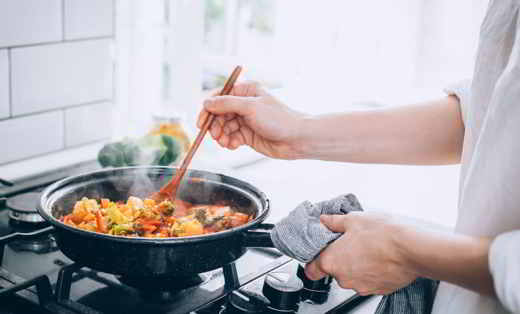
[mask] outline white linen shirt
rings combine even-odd
[[[496,237],[492,244],[489,255],[490,268],[498,298],[484,296],[466,289],[443,282],[439,286],[432,313],[437,314],[455,313],[459,314],[520,312],[520,231],[512,232],[520,229],[520,47],[519,14],[520,0],[491,0],[480,31],[480,39],[475,68],[472,81],[449,88],[448,93],[456,95],[460,100],[465,128],[460,181],[459,208],[456,232],[473,236]]]

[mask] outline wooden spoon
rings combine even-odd
[[[167,199],[171,200],[175,200],[178,187],[196,151],[199,147],[205,135],[213,122],[215,117],[213,114],[209,113],[193,144],[189,150],[174,178],[167,184],[161,188],[159,192],[154,193],[151,198],[159,201]],[[242,66],[236,66],[230,77],[229,77],[219,95],[229,95],[236,81],[242,70]]]

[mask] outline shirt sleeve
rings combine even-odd
[[[450,85],[444,88],[444,92],[448,95],[457,97],[459,100],[460,108],[461,110],[463,123],[466,123],[467,119],[469,105],[471,86],[471,79],[466,79]]]
[[[507,309],[513,313],[520,313],[520,230],[506,233],[500,235],[494,239],[491,245],[489,255],[489,263],[490,271],[493,277],[495,290],[498,297],[501,302]]]

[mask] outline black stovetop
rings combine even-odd
[[[34,225],[23,223],[15,223],[9,219],[9,211],[5,204],[5,198],[29,191],[38,191],[51,182],[79,171],[90,170],[96,164],[83,164],[82,166],[48,173],[43,176],[33,178],[18,183],[18,187],[0,188],[0,213],[0,313],[135,313],[167,313],[171,314],[184,313],[223,313],[229,294],[238,289],[261,294],[266,274],[275,271],[283,271],[295,277],[298,263],[282,255],[274,249],[251,249],[235,262],[222,268],[198,275],[203,283],[176,292],[148,293],[140,291],[121,283],[116,276],[96,271],[76,264],[61,253],[52,236],[52,228],[45,223]],[[344,313],[365,299],[356,295],[352,290],[341,289],[334,281],[326,302],[320,305],[301,302],[297,313]]]

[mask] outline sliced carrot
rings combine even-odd
[[[106,233],[107,231],[106,226],[104,222],[103,218],[100,211],[98,211],[100,210],[96,211],[96,223],[97,231],[102,233]]]
[[[102,198],[101,201],[101,207],[104,208],[108,208],[110,203],[110,200],[108,199]]]
[[[158,226],[162,224],[163,223],[159,220],[153,219],[145,219],[147,220],[142,220],[143,225],[144,224]]]

